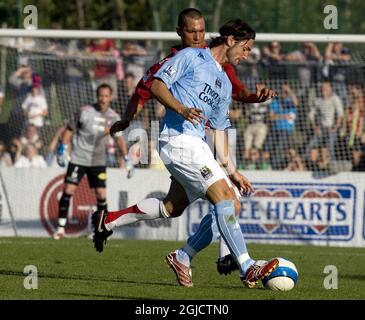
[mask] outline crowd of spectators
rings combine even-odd
[[[245,104],[233,103],[230,112],[231,121],[237,132],[237,162],[240,170],[332,171],[341,162],[346,162],[345,170],[365,171],[364,85],[353,77],[352,56],[350,50],[341,43],[328,43],[322,53],[314,42],[306,42],[293,50],[283,50],[280,42],[272,42],[265,46],[253,48],[248,59],[237,67],[237,75],[252,91],[256,82],[263,82],[277,91],[277,97],[265,103]],[[128,100],[132,95],[137,84],[147,68],[165,54],[149,42],[125,41],[120,45],[114,40],[96,40],[85,42],[73,40],[67,43],[55,41],[42,48],[44,55],[34,54],[38,43],[24,41],[28,45],[20,50],[17,42],[15,54],[17,66],[8,72],[7,81],[0,89],[0,120],[4,117],[4,103],[9,104],[7,122],[0,121],[0,167],[10,166],[21,167],[56,167],[55,151],[66,121],[83,105],[95,101],[95,88],[101,83],[112,85],[114,96],[113,108],[118,112],[123,112]],[[131,130],[142,128],[150,132],[152,121],[160,121],[164,114],[164,107],[157,102],[149,102],[126,133],[127,138]],[[162,169],[154,142],[147,148],[142,148],[138,139],[131,139],[130,143],[131,155],[138,162],[143,154],[148,153],[147,157],[154,160],[150,167]],[[114,142],[111,138],[106,149],[108,165],[112,167],[121,166]]]

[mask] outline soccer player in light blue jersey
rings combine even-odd
[[[167,255],[166,260],[175,272],[180,285],[192,287],[190,261],[196,253],[204,248],[220,233],[228,245],[240,268],[240,274],[243,281],[248,287],[254,287],[257,281],[276,268],[278,261],[274,259],[260,266],[249,257],[240,228],[235,218],[233,205],[234,193],[231,189],[232,185],[225,173],[218,164],[204,140],[206,121],[223,138],[222,149],[217,152],[224,158],[223,150],[228,150],[226,137],[224,131],[230,124],[228,118],[228,107],[230,103],[232,87],[222,67],[225,62],[236,64],[242,59],[246,58],[253,44],[255,32],[241,20],[232,20],[220,29],[221,36],[213,40],[211,48],[201,49],[185,49],[172,58],[156,73],[151,90],[152,94],[166,106],[178,112],[166,111],[160,138],[161,156],[173,177],[184,189],[190,202],[202,197],[207,198],[215,207],[214,211],[203,218],[202,225],[204,237],[199,239],[192,237],[188,239],[188,245]],[[144,216],[146,211],[152,204],[150,199],[145,199],[134,206],[106,215],[95,215],[95,239],[106,239],[122,213],[125,220]],[[248,193],[253,190],[249,181],[238,172],[230,159],[224,159],[224,163],[230,178],[243,192]]]
[[[231,159],[223,154],[218,154],[225,165],[230,181],[205,142],[205,127],[206,123],[220,135],[229,127],[228,110],[231,99],[232,86],[222,67],[225,62],[236,66],[241,60],[246,59],[253,45],[255,34],[254,30],[246,23],[239,19],[228,21],[220,30],[220,36],[212,41],[209,48],[202,49],[188,48],[181,51],[168,61],[155,75],[155,79],[151,88],[151,92],[167,109],[160,136],[160,155],[170,173],[184,188],[191,203],[199,198],[207,198],[214,206],[214,213],[206,216],[207,224],[207,245],[212,240],[214,231],[222,236],[239,266],[241,280],[249,288],[255,287],[258,281],[272,272],[278,266],[278,259],[273,259],[261,265],[257,265],[249,256],[241,230],[234,213],[234,196],[230,190],[231,184],[230,179],[244,193],[248,194],[253,191],[250,182],[239,173]],[[176,274],[179,284],[188,287],[192,287],[190,260],[196,254],[189,243],[183,249],[174,251],[166,256],[166,261]],[[192,110],[196,112],[196,124],[186,120],[185,114]],[[176,113],[168,109],[176,110]]]
[[[171,48],[171,53],[146,71],[145,75],[140,80],[133,96],[128,103],[123,119],[114,123],[110,131],[112,135],[117,132],[122,131],[129,126],[130,121],[132,121],[134,114],[140,112],[147,101],[152,98],[150,90],[155,74],[175,55],[181,50],[187,47],[200,48],[207,48],[204,40],[205,36],[205,21],[202,13],[198,10],[194,8],[186,8],[179,13],[176,31],[181,39],[181,45],[175,46]],[[163,199],[151,198],[142,200],[142,203],[138,203],[137,207],[143,206],[143,214],[137,214],[130,208],[126,208],[113,212],[109,212],[104,211],[102,215],[109,215],[108,222],[108,227],[112,229],[116,227],[126,225],[141,220],[146,220],[160,218],[169,219],[179,217],[189,205],[189,200],[183,188],[176,180],[172,178],[169,190],[167,194]],[[223,67],[232,84],[232,98],[238,101],[246,103],[262,102],[271,98],[274,93],[271,89],[259,84],[256,85],[256,93],[250,93],[242,82],[239,81],[235,73],[234,67],[229,63],[225,63]],[[217,261],[217,271],[221,274],[228,274],[238,268],[222,238],[219,238],[219,258]],[[109,234],[105,233],[95,242],[95,247],[98,251],[102,251],[105,237]],[[235,203],[235,210],[237,215],[241,210],[240,196],[239,192],[235,189],[237,196]],[[192,121],[197,114],[196,110],[190,108],[185,115],[187,120]],[[216,148],[215,143],[216,139],[213,139],[211,147]],[[195,244],[195,248],[200,250],[199,244]],[[206,130],[208,134],[212,130]],[[101,217],[102,213],[96,213]],[[199,233],[194,237],[199,237]]]

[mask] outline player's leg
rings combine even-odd
[[[220,235],[219,240],[219,257],[217,261],[216,261],[218,273],[227,275],[234,271],[239,269],[239,268],[235,260],[231,254],[227,245],[223,238]],[[236,186],[231,186],[230,190],[234,198],[234,203],[236,217],[240,214],[241,210],[241,196]]]
[[[107,211],[106,188],[107,173],[106,172],[106,166],[95,166],[91,167],[87,167],[86,169],[86,173],[88,178],[90,188],[94,189],[95,195],[97,202],[97,210],[102,211],[100,210],[104,210]]]
[[[144,199],[132,206],[117,211],[109,212],[104,222],[106,230],[111,230],[118,226],[122,226],[142,220],[150,220],[160,218],[167,218],[180,216],[189,204],[189,200],[184,189],[176,180],[172,178],[170,188],[166,197],[162,200],[155,198],[150,198]]]
[[[234,204],[227,182],[223,180],[219,180],[210,186],[207,191],[206,196],[211,203],[214,204],[216,221],[220,233],[229,248],[230,252],[235,258],[240,270],[240,276],[243,283],[249,288],[254,288],[259,280],[267,276],[277,268],[279,261],[275,258],[263,264],[258,265],[249,255],[241,229],[236,219],[234,209]]]
[[[91,220],[94,227],[94,233],[93,238],[94,246],[98,252],[103,251],[103,247],[108,237],[112,235],[113,232],[102,228],[100,232],[95,232],[100,228],[100,224],[104,219],[107,214],[106,186],[106,181],[107,177],[106,170],[106,166],[95,166],[91,167],[87,167],[86,171],[90,187],[94,189],[95,194],[97,201],[97,211],[92,215]]]
[[[234,259],[231,255],[229,249],[220,235],[215,221],[214,210],[211,210],[205,215],[200,223],[197,231],[191,236],[187,240],[186,244],[178,250],[178,255],[185,265],[189,266],[192,260],[195,256],[197,254],[205,248],[212,242],[218,239],[220,244],[219,257],[217,261],[217,269],[220,274],[228,274],[238,269],[238,266]],[[229,188],[234,198],[235,213],[238,215],[241,209],[241,204],[239,200],[240,195],[237,196],[233,188]]]
[[[111,212],[107,212],[107,210],[97,210],[92,217],[92,222],[94,226],[94,245],[98,252],[102,252],[105,241],[112,233],[112,231],[115,227],[127,225],[142,220],[150,220],[160,218],[165,218],[176,217],[182,214],[182,213],[189,204],[189,200],[183,187],[174,179],[172,179],[169,191],[166,197],[162,200],[155,198],[150,198],[144,199],[134,205],[127,208]]]
[[[206,196],[208,199],[215,207],[214,211],[218,228],[222,237],[228,246],[230,251],[235,257],[240,266],[241,275],[244,275],[249,266],[253,264],[254,260],[251,259],[248,253],[244,239],[239,225],[235,217],[234,199],[227,183],[225,180],[221,179],[210,186],[207,191]]]
[[[170,157],[170,162],[166,165],[171,174],[183,185],[188,197],[191,202],[205,195],[207,188],[215,182],[221,179],[227,179],[219,165],[215,160],[207,144],[200,139],[193,137],[178,136],[171,139],[165,150],[160,151],[163,157]],[[183,286],[191,287],[192,283],[190,266],[190,262],[196,254],[202,250],[218,237],[219,233],[216,223],[216,218],[213,211],[204,216],[200,224],[197,232],[188,239],[184,247],[169,253],[166,257],[166,262],[172,267],[176,274],[178,283]],[[178,152],[183,145],[188,145],[186,152]],[[176,158],[172,150],[177,150]],[[229,191],[232,198],[234,198],[234,194]],[[240,210],[239,202],[236,209]],[[192,159],[196,161],[188,162]]]
[[[71,199],[75,192],[79,183],[85,172],[83,167],[81,167],[72,163],[69,163],[64,181],[65,185],[62,195],[60,199],[59,204],[58,222],[57,229],[53,236],[54,240],[58,240],[64,237],[65,233],[65,227],[67,223],[68,211],[69,211],[70,203]]]

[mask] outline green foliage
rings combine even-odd
[[[21,9],[16,8],[18,3],[23,7],[29,4],[35,5],[38,9],[39,15],[39,28],[52,28],[55,22],[60,23],[65,29],[77,29],[84,24],[84,29],[121,30],[121,17],[127,17],[124,26],[130,30],[155,30],[156,24],[153,19],[153,9],[157,12],[162,31],[171,31],[175,29],[177,16],[182,9],[194,5],[204,13],[207,23],[207,30],[214,31],[213,20],[216,14],[218,18],[218,25],[222,24],[227,20],[234,17],[240,17],[249,21],[258,32],[341,33],[348,33],[363,34],[365,30],[365,23],[362,16],[365,11],[365,2],[358,0],[265,0],[215,0],[211,1],[189,0],[102,0],[98,1],[76,0],[72,1],[56,0],[0,0],[0,21],[5,22],[8,27],[16,27],[19,19],[19,26],[22,27],[22,20],[25,16]],[[339,30],[326,30],[323,26],[323,20],[326,16],[323,12],[324,7],[328,4],[336,5],[339,16]],[[118,4],[124,6],[124,11],[120,12]],[[78,3],[83,12],[81,18],[78,8]],[[224,4],[221,9],[218,5],[220,1]]]

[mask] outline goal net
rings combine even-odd
[[[236,130],[235,152],[237,164],[240,169],[259,170],[271,169],[278,170],[329,170],[341,171],[364,170],[364,145],[365,141],[364,112],[364,43],[293,42],[293,36],[276,41],[274,36],[271,42],[258,41],[247,60],[236,67],[237,75],[249,91],[255,91],[255,84],[261,83],[277,91],[279,97],[267,104],[245,104],[236,101],[232,103],[230,115],[233,126]],[[49,146],[58,129],[71,119],[80,106],[95,102],[95,88],[103,82],[110,84],[114,90],[113,108],[119,113],[123,112],[136,84],[150,66],[169,53],[169,46],[178,41],[138,39],[101,40],[97,39],[71,39],[21,38],[2,37],[0,49],[1,87],[4,96],[0,116],[1,134],[0,139],[11,149],[15,139],[26,135],[28,124],[34,124],[43,143],[39,150],[43,157],[47,156]],[[152,121],[160,121],[165,109],[155,101],[150,101],[133,123],[132,127],[145,129],[149,134]],[[29,112],[33,102],[40,100],[29,99],[31,88],[34,84],[40,88],[38,95],[44,96],[48,111],[45,116],[32,116]],[[112,155],[116,150],[111,143],[109,151]],[[110,166],[118,165],[111,157]],[[143,160],[142,168],[149,165]]]
[[[254,92],[258,82],[277,91],[278,97],[262,104],[249,104],[233,101],[230,110],[232,128],[229,141],[239,169],[256,173],[250,176],[259,179],[261,172],[272,170],[269,176],[276,181],[280,180],[284,171],[311,172],[315,178],[365,170],[364,82],[365,74],[365,39],[350,40],[343,36],[343,41],[326,41],[326,36],[314,37],[315,42],[292,35],[287,37],[274,34],[266,37],[258,35],[256,43],[247,60],[236,67],[236,74],[248,90]],[[14,164],[27,144],[32,142],[50,167],[57,167],[54,156],[62,127],[73,118],[80,106],[96,102],[95,89],[101,83],[109,83],[115,92],[112,107],[119,113],[123,113],[138,81],[149,67],[171,52],[170,46],[179,43],[178,39],[163,36],[152,39],[149,35],[134,37],[132,33],[125,37],[106,39],[80,37],[75,39],[2,36],[0,40],[0,83],[1,89],[0,138]],[[155,144],[151,143],[145,148],[147,155],[141,158],[138,143],[139,132],[145,132],[150,141],[164,114],[164,107],[152,99],[146,105],[125,134],[131,151],[137,161],[142,160],[135,166],[142,168],[162,169],[156,160]],[[330,199],[338,197],[353,204],[354,200],[352,187],[330,187],[331,191],[325,191],[321,184],[314,192],[310,182],[301,188],[297,182],[285,186],[278,182],[269,184],[257,183],[258,192],[254,196],[267,199],[274,197],[284,199],[288,197],[297,198],[321,198]],[[256,212],[267,211],[265,230],[269,232],[278,226],[282,216],[275,213],[274,202],[266,201],[268,208],[255,207],[254,202],[248,199],[243,212],[250,212],[254,220]],[[106,149],[109,167],[124,167],[112,138]],[[290,229],[281,232],[302,235],[315,229],[290,224]],[[245,221],[242,228],[246,235],[260,233],[262,227]],[[344,235],[349,236],[348,225],[329,230],[328,238]],[[55,230],[57,206],[55,201],[51,210],[54,215],[49,233]],[[129,203],[124,192],[120,195],[119,208]],[[309,201],[311,216],[320,220],[318,213]],[[48,110],[41,116],[30,113],[35,104],[35,110]],[[331,206],[326,202],[321,210],[330,212]],[[340,218],[343,212],[340,203],[337,212]],[[300,203],[295,214],[301,214]],[[32,94],[44,98],[31,99]],[[83,223],[87,223],[87,216],[83,215]],[[330,222],[329,218],[317,227]],[[62,189],[58,188],[58,198]],[[327,232],[322,228],[318,232]],[[92,204],[96,199],[89,199]],[[363,181],[359,175],[358,182]]]

